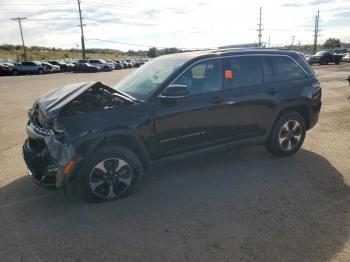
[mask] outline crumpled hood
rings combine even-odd
[[[76,83],[67,85],[53,90],[47,94],[39,98],[38,103],[39,107],[41,111],[44,115],[47,120],[51,120],[57,117],[65,105],[66,105],[80,95],[90,88],[94,86],[99,87],[103,87],[111,91],[111,88],[105,85],[100,82],[82,82],[80,83]]]

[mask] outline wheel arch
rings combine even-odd
[[[121,146],[126,148],[132,151],[140,160],[145,167],[149,168],[151,163],[151,159],[148,151],[146,147],[140,138],[135,134],[130,131],[120,131],[118,132],[108,133],[110,132],[103,133],[84,139],[76,145],[77,151],[83,158],[94,151],[104,147],[109,148],[115,146]]]
[[[276,121],[283,115],[287,113],[294,112],[298,113],[304,118],[307,131],[310,127],[310,120],[311,122],[310,115],[310,109],[305,105],[294,105],[281,109],[283,110],[280,110],[275,119],[274,124],[275,126]]]

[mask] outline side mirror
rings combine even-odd
[[[160,97],[165,98],[180,98],[187,97],[189,94],[189,89],[187,85],[175,84],[171,84],[173,85],[169,85],[160,95]]]

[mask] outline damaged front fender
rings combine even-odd
[[[56,178],[56,188],[60,188],[71,176],[73,172],[78,165],[82,160],[82,158],[76,152],[72,144],[62,143],[56,141],[53,135],[45,136],[45,143],[47,146],[49,153],[52,158],[56,160],[58,168]]]

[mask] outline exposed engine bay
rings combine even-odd
[[[74,99],[62,109],[61,116],[75,114],[92,112],[98,110],[109,109],[121,106],[121,105],[127,101],[121,97],[113,92],[113,90],[109,90],[104,87],[92,86],[86,91],[82,94]]]

